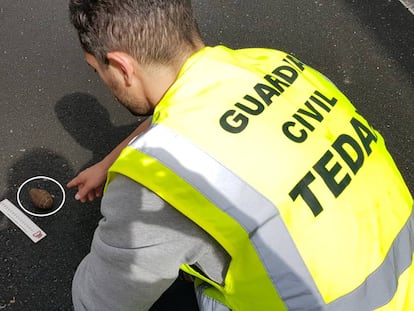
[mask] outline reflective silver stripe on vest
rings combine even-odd
[[[413,214],[394,242],[389,253],[381,266],[367,278],[366,282],[350,293],[327,305],[323,301],[308,270],[305,265],[282,220],[276,207],[266,198],[206,153],[167,127],[157,124],[144,134],[131,142],[130,146],[140,150],[164,164],[200,191],[213,203],[241,224],[248,233],[255,248],[275,287],[289,310],[372,310],[383,305],[393,297],[397,287],[396,278],[411,264],[414,245],[413,233],[414,229],[414,218]]]
[[[414,247],[414,208],[409,219],[399,234],[394,241],[384,261],[375,272],[368,276],[367,280],[360,286],[350,293],[329,304],[329,310],[372,310],[388,303],[391,299],[398,285],[398,278],[412,263],[412,259]],[[352,309],[346,308],[346,306],[355,305]]]

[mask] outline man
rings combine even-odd
[[[189,1],[183,0],[70,0],[71,20],[78,32],[87,62],[95,69],[106,85],[127,109],[137,115],[154,115],[130,136],[138,135],[124,149],[127,139],[96,167],[82,173],[68,184],[79,188],[77,198],[83,201],[99,196],[104,174],[95,177],[93,171],[104,171],[110,166],[101,208],[103,217],[95,233],[90,253],[79,266],[73,281],[73,302],[76,310],[147,310],[176,278],[180,269],[194,276],[197,299],[201,310],[414,310],[414,304],[414,242],[413,200],[385,146],[383,139],[356,111],[346,97],[322,75],[290,55],[279,51],[263,49],[232,50],[222,46],[206,48],[200,38]]]

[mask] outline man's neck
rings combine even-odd
[[[200,50],[205,46],[201,42],[191,49],[181,54],[174,63],[167,65],[149,65],[144,69],[145,73],[142,77],[142,80],[145,94],[152,106],[155,107],[161,100],[164,95],[176,80],[180,71],[184,64],[192,55]]]

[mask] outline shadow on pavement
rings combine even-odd
[[[43,239],[35,244],[9,220],[2,219],[0,249],[1,260],[0,279],[0,308],[9,311],[16,310],[20,311],[31,310],[72,310],[70,289],[72,277],[75,269],[80,261],[89,249],[90,239],[99,217],[99,211],[95,209],[84,208],[72,199],[73,195],[67,193],[66,202],[61,210],[56,214],[46,217],[28,216],[48,235]],[[31,177],[40,175],[54,178],[64,186],[67,180],[73,176],[73,169],[65,158],[49,150],[41,148],[26,151],[23,156],[15,161],[9,170],[8,181],[8,193],[4,196],[17,206],[16,194],[19,187],[24,181]]]
[[[64,96],[55,104],[55,113],[64,128],[77,142],[82,147],[92,152],[92,159],[83,165],[82,170],[98,162],[105,156],[137,127],[140,122],[138,119],[136,124],[127,125],[116,127],[111,123],[110,116],[107,110],[99,102],[95,97],[89,94],[76,92]]]

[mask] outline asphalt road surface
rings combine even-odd
[[[64,185],[79,171],[100,159],[141,121],[132,117],[117,104],[95,74],[84,62],[76,36],[68,21],[67,1],[55,0],[0,0],[0,199],[6,198],[16,204],[16,193],[20,185],[28,178],[39,175],[51,176]],[[298,0],[282,1],[278,0],[238,1],[199,0],[194,3],[205,42],[210,45],[224,44],[234,48],[249,47],[270,47],[290,52],[306,63],[325,73],[352,100],[359,110],[383,136],[412,192],[414,188],[414,87],[414,16],[397,0],[370,1],[366,0]],[[74,191],[67,190],[66,203],[58,213],[48,217],[29,217],[47,233],[47,237],[35,245],[12,223],[0,214],[0,310],[14,311],[39,310],[72,310],[70,287],[73,274],[79,262],[88,252],[93,232],[100,217],[99,202],[80,204],[73,199]],[[189,285],[178,281],[153,310],[194,310],[194,297],[189,294]]]

